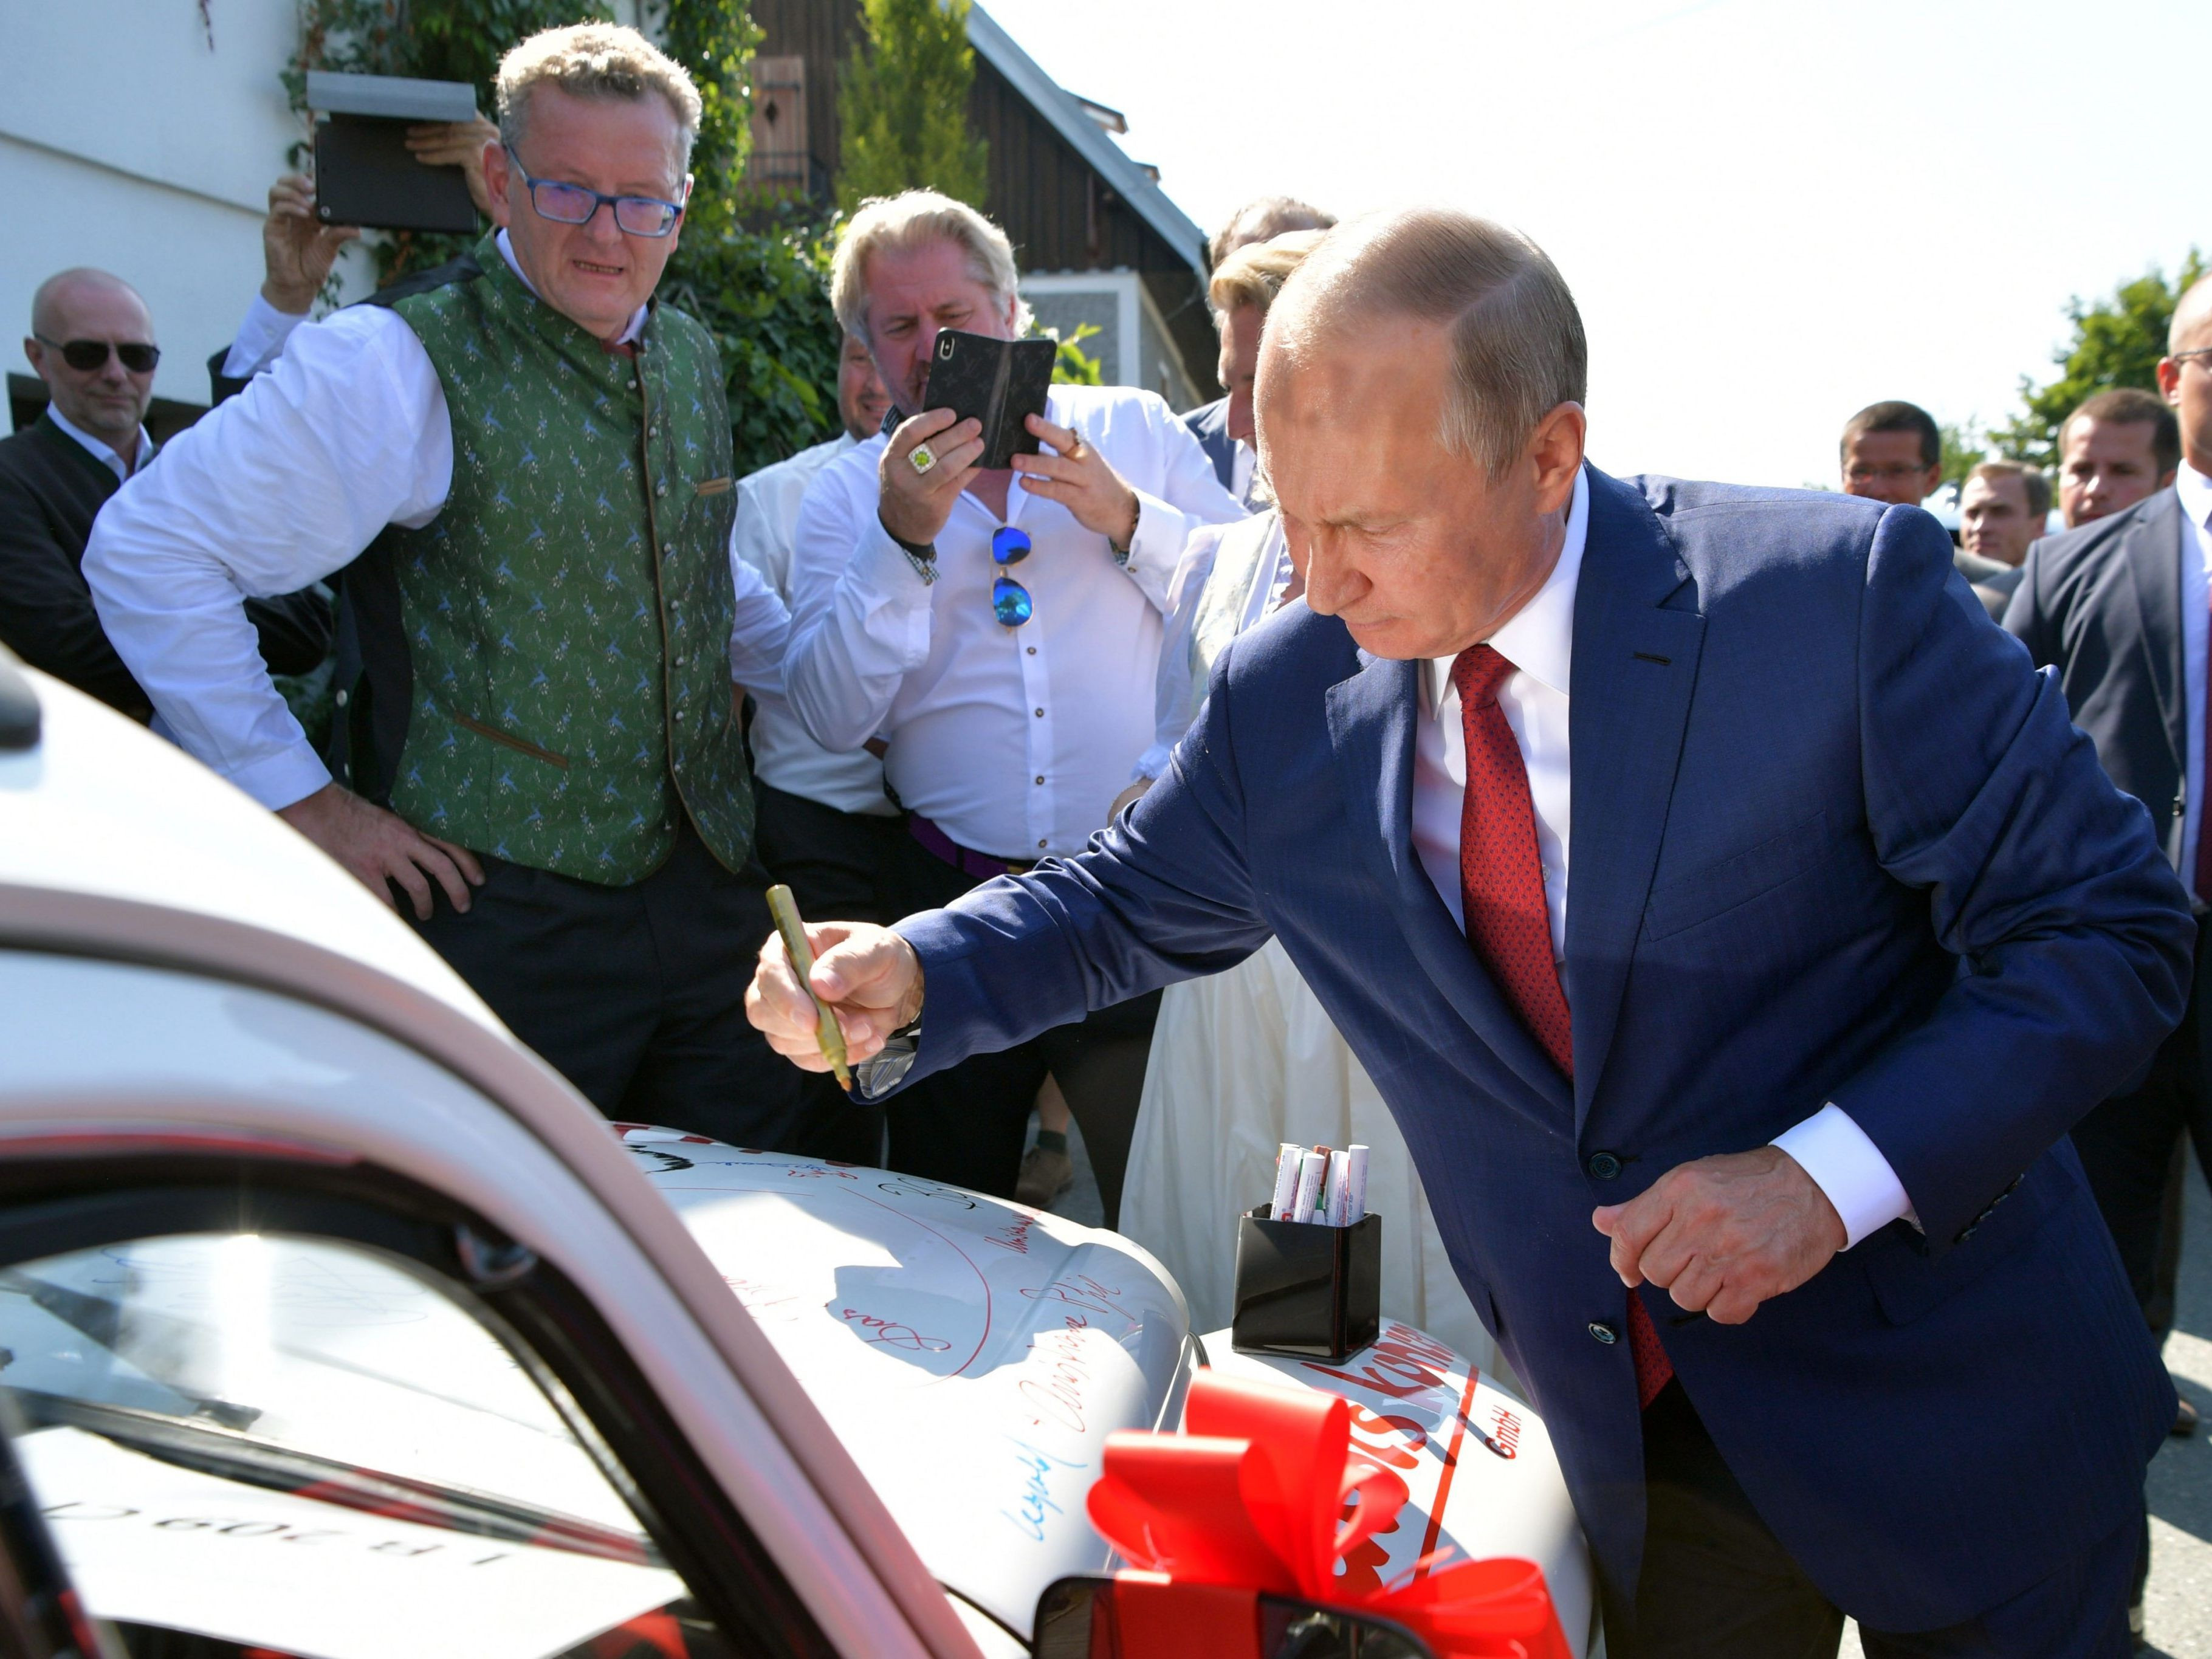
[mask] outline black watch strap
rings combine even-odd
[[[886,535],[902,549],[909,562],[927,586],[933,583],[938,579],[937,554],[933,543],[915,544],[896,535],[883,522],[879,514],[878,522]]]

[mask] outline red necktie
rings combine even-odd
[[[1453,665],[1452,680],[1460,697],[1468,776],[1461,824],[1460,875],[1465,928],[1470,943],[1536,1042],[1568,1079],[1574,1076],[1571,1015],[1554,958],[1533,805],[1524,759],[1495,693],[1516,666],[1486,643],[1462,653]],[[1641,1406],[1648,1407],[1674,1372],[1641,1299],[1631,1292],[1627,1299],[1627,1325]]]

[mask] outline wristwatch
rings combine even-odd
[[[853,1067],[856,1095],[871,1101],[890,1092],[903,1082],[916,1060],[923,1022],[919,1016],[892,1032],[877,1054]]]

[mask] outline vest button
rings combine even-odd
[[[1586,1164],[1588,1173],[1594,1178],[1607,1181],[1616,1178],[1620,1173],[1623,1166],[1620,1158],[1608,1152],[1599,1152],[1590,1156]]]
[[[335,692],[334,702],[337,707],[343,708],[346,706],[349,701],[349,693],[346,690],[342,689]]]
[[[656,495],[665,497],[667,493],[667,486],[665,481],[656,484]]]
[[[1612,1346],[1618,1340],[1618,1333],[1613,1325],[1604,1322],[1593,1322],[1587,1327],[1592,1338],[1601,1345]]]

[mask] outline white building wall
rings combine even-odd
[[[46,276],[70,265],[94,264],[124,277],[145,295],[165,356],[155,382],[156,395],[203,404],[209,398],[204,359],[229,339],[262,275],[260,231],[269,185],[289,167],[289,148],[305,136],[278,78],[298,46],[295,0],[207,0],[213,46],[198,0],[0,0],[0,193],[9,216],[0,265],[0,340],[18,340],[28,329],[32,293]],[[371,267],[363,252],[348,251],[348,292],[366,292]],[[4,350],[11,372],[28,373],[17,345]]]

